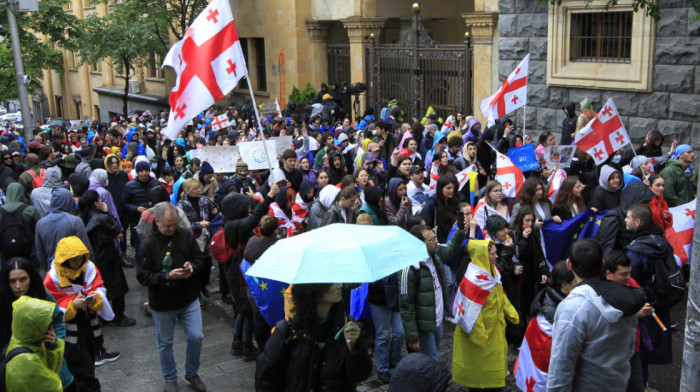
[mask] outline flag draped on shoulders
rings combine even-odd
[[[473,327],[477,319],[486,300],[495,286],[500,283],[500,273],[494,268],[496,273],[493,277],[490,272],[478,266],[474,263],[470,263],[463,278],[460,283],[452,305],[452,312],[455,317],[455,322],[467,333],[471,333]]]
[[[665,231],[665,236],[673,248],[676,261],[679,266],[684,266],[689,257],[694,230],[696,207],[697,199],[688,203],[668,209],[673,217],[673,225]]]
[[[172,140],[176,139],[181,129],[196,115],[221,99],[236,86],[241,78],[247,75],[247,69],[229,2],[228,0],[213,0],[195,19],[181,40],[174,44],[166,56],[162,66],[170,66],[177,73],[176,82],[169,96],[170,112],[167,127],[162,131],[163,135]]]
[[[526,331],[514,369],[514,373],[517,385],[522,391],[545,392],[547,381],[549,363],[551,356],[552,331],[553,325],[548,322],[544,316],[540,315],[532,319]]]

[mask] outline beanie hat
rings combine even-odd
[[[236,165],[236,171],[243,169],[248,170],[248,166],[246,162],[241,160]]]
[[[649,160],[649,158],[643,155],[637,155],[631,160],[630,165],[633,171],[644,163]]]
[[[673,156],[674,159],[678,159],[680,155],[681,155],[686,152],[693,149],[691,145],[685,144],[681,144],[676,147],[674,151]]]
[[[139,161],[135,166],[135,170],[137,173],[141,171],[147,170],[150,171],[150,166],[148,162],[146,161]]]

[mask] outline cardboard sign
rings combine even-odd
[[[249,170],[261,170],[278,167],[276,147],[276,142],[273,140],[263,141],[253,141],[241,143],[236,146],[239,148],[240,155],[243,161],[247,163]],[[265,151],[265,146],[267,149],[267,155]]]
[[[508,153],[508,157],[510,158],[514,165],[521,169],[522,172],[538,169],[540,165],[536,158],[534,150],[535,149],[533,144],[527,144],[522,146],[510,149],[509,149]]]
[[[277,137],[273,137],[269,139],[272,140],[276,141],[276,148],[277,154],[281,156],[283,152],[287,149],[291,149],[292,148],[293,140],[293,136],[281,136]]]
[[[546,146],[543,165],[550,169],[555,170],[559,168],[566,168],[570,167],[573,158],[576,150],[576,146],[570,145],[559,145],[555,146]]]
[[[238,146],[206,146],[201,149],[189,150],[190,159],[199,158],[202,162],[207,161],[212,167],[215,173],[232,173],[236,171],[236,165],[239,159],[240,155]]]

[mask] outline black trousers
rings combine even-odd
[[[83,343],[80,338],[77,344],[66,345],[74,347],[67,347],[67,351],[69,351],[69,355],[65,357],[70,371],[74,378],[74,390],[78,392],[101,392],[101,384],[95,375],[95,365],[94,365],[96,353],[91,344]]]

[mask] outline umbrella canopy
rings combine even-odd
[[[356,283],[373,282],[429,257],[425,243],[398,226],[379,226],[357,225],[335,223],[303,234],[278,241],[263,254],[247,272],[247,275],[295,284],[312,283]]]

